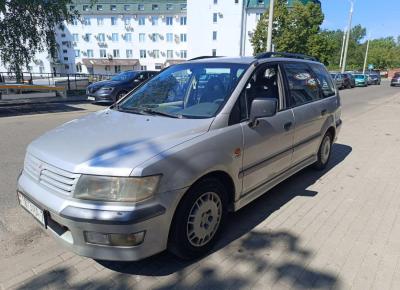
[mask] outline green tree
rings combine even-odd
[[[324,61],[328,59],[325,53],[329,52],[333,44],[326,35],[320,32],[320,27],[324,18],[320,5],[310,2],[304,5],[300,1],[296,1],[292,7],[288,8],[286,0],[278,0],[275,5],[274,13],[273,36],[273,41],[276,51],[280,51],[298,53],[312,54]],[[265,51],[267,41],[268,23],[269,14],[268,12],[263,15],[258,23],[251,40],[254,48],[254,55]]]
[[[368,57],[368,64],[374,64],[375,68],[383,70],[384,69],[398,67],[400,66],[400,44],[396,41],[394,37],[387,37],[385,38],[375,39],[370,41],[370,47]],[[365,43],[362,48],[365,49]]]
[[[73,18],[79,16],[76,10],[71,11],[68,4],[72,4],[72,0],[59,0],[55,1],[41,0],[0,0],[0,59],[10,72],[15,72],[18,82],[22,77],[22,72],[34,58],[36,52],[48,51],[52,57],[56,57],[57,47],[55,36],[55,27],[62,27],[64,21],[68,22],[72,22]]]

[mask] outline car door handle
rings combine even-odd
[[[292,122],[289,122],[284,124],[284,129],[287,131],[289,131],[293,124]]]
[[[323,116],[327,114],[327,109],[325,109],[321,111],[321,116]]]

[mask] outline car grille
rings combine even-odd
[[[66,195],[71,195],[74,189],[80,174],[75,174],[58,168],[48,164],[38,159],[30,154],[27,154],[25,158],[24,165],[24,171],[36,181],[42,185],[59,193]]]

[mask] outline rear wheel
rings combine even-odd
[[[317,155],[318,159],[313,165],[314,169],[321,170],[325,169],[330,159],[332,146],[333,141],[330,133],[327,133],[324,137],[321,144]]]
[[[168,249],[177,256],[183,259],[192,259],[201,256],[210,251],[217,239],[225,219],[227,212],[227,193],[225,187],[218,179],[212,178],[206,178],[193,186],[183,198],[178,207],[172,222],[168,245]]]

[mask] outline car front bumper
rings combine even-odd
[[[52,233],[61,244],[80,255],[99,260],[126,261],[136,261],[166,250],[170,225],[179,199],[184,194],[185,189],[165,193],[158,199],[147,201],[137,205],[112,205],[108,203],[103,205],[82,201],[54,193],[49,189],[45,188],[23,172],[18,180],[18,191],[45,213],[45,227],[47,231]],[[125,246],[107,245],[88,242],[87,232],[101,234],[128,235],[139,233],[145,237],[140,244],[133,246]]]
[[[86,91],[86,95],[89,101],[90,101],[98,103],[107,103],[114,102],[116,98],[116,89],[114,89],[114,90],[110,92],[106,92],[99,90],[96,91],[92,93],[88,90]]]

